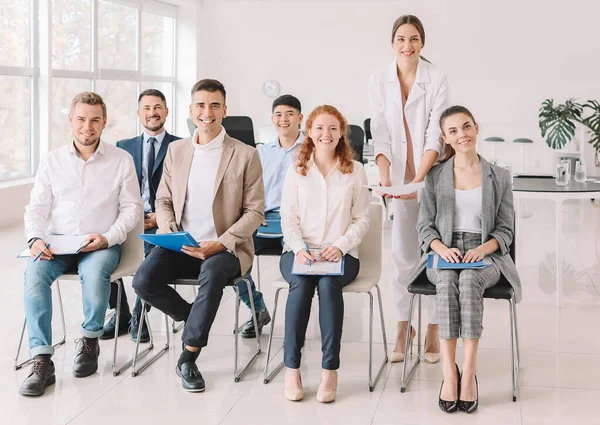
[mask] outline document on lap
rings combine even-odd
[[[484,257],[484,259],[477,262],[469,263],[451,263],[444,260],[443,258],[436,254],[430,253],[427,260],[427,269],[482,269],[488,267],[493,263],[489,257]]]
[[[65,235],[49,235],[43,240],[50,245],[50,249],[54,252],[55,255],[60,255],[77,254],[91,242],[84,239],[88,236],[86,235],[79,235],[75,236]],[[30,258],[30,249],[26,248],[19,254],[17,258]]]
[[[182,232],[176,232],[164,234],[137,234],[141,239],[151,244],[177,252],[181,252],[182,247],[185,246],[199,247],[200,246],[196,240],[192,236],[188,231],[184,231]]]
[[[423,188],[425,184],[423,181],[418,183],[412,183],[404,185],[400,185],[387,187],[374,185],[364,186],[370,189],[375,192],[393,196],[407,195],[415,192]]]
[[[345,258],[344,257],[338,262],[333,262],[319,259],[321,250],[317,249],[311,249],[310,252],[318,261],[311,262],[311,265],[299,263],[297,257],[295,258],[292,269],[292,274],[301,275],[342,275],[344,271]]]

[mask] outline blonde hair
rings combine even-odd
[[[101,105],[103,113],[103,118],[107,118],[107,110],[106,105],[103,99],[99,94],[92,92],[80,92],[73,98],[69,114],[71,116],[76,105],[80,103],[90,105]]]

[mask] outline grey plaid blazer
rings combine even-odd
[[[509,254],[509,248],[513,240],[514,230],[514,210],[511,177],[506,169],[488,163],[484,158],[480,157],[482,177],[482,243],[486,242],[493,237],[499,242],[499,250],[489,256],[515,290],[516,301],[520,302],[522,295],[521,283],[514,263]],[[453,166],[454,158],[450,158],[447,162],[437,165],[430,170],[425,180],[425,187],[421,194],[420,207],[417,228],[420,247],[424,253],[409,282],[413,282],[425,269],[431,242],[436,239],[440,239],[446,246],[451,246],[453,230],[455,197]]]

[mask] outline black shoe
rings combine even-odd
[[[128,332],[131,337],[132,341],[137,341],[139,326],[139,316],[134,314],[129,321],[129,325]],[[150,341],[149,333],[146,321],[144,321],[140,337],[140,343],[146,343]]]
[[[459,407],[460,402],[458,398],[460,394],[460,373],[459,369],[457,365],[455,365],[456,367],[458,377],[457,382],[458,380],[457,387],[457,400],[451,401],[446,401],[441,398],[441,394],[444,382],[443,380],[440,388],[439,399],[438,403],[440,408],[443,412],[449,413],[453,413],[457,411]]]
[[[463,411],[469,414],[474,413],[478,408],[478,382],[477,377],[475,374],[476,390],[476,399],[473,401],[464,401],[459,399],[458,404],[459,402],[459,408]],[[462,380],[462,375],[461,378]]]
[[[98,369],[98,358],[100,353],[100,349],[98,341],[98,338],[89,338],[83,337],[75,340],[76,344],[76,356],[74,362],[73,371],[74,377],[86,377],[95,373]]]
[[[109,320],[106,324],[103,329],[103,334],[99,338],[103,340],[112,339],[114,338],[115,331],[116,325],[116,312],[113,312]],[[131,317],[130,313],[128,311],[120,314],[119,331],[119,336],[124,335],[127,331]]]
[[[43,395],[47,387],[53,385],[56,381],[54,364],[49,355],[38,355],[33,359],[33,363],[31,371],[27,378],[23,382],[19,391],[20,394],[26,396],[39,396]]]
[[[192,392],[203,392],[205,389],[205,382],[200,372],[199,371],[195,362],[190,361],[176,366],[176,371],[177,375],[181,380],[182,387],[185,391]]]
[[[256,313],[256,317],[258,328],[258,334],[260,335],[264,326],[268,324],[271,320],[270,314],[265,307],[262,311]],[[248,321],[243,325],[241,333],[242,338],[255,338],[256,334],[252,317],[250,317]]]

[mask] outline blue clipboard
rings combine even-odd
[[[281,221],[276,219],[268,219],[264,221],[267,223],[267,226],[262,225],[258,228],[256,236],[263,238],[273,238],[273,239],[282,237]]]
[[[137,234],[141,239],[151,244],[177,252],[181,252],[181,249],[184,245],[187,246],[199,247],[200,246],[190,233],[186,231],[182,232],[178,232],[163,234]]]
[[[471,263],[450,263],[446,261],[440,256],[433,253],[429,253],[427,260],[427,269],[451,269],[455,270],[468,269],[482,269],[487,267],[491,264],[486,259]]]

